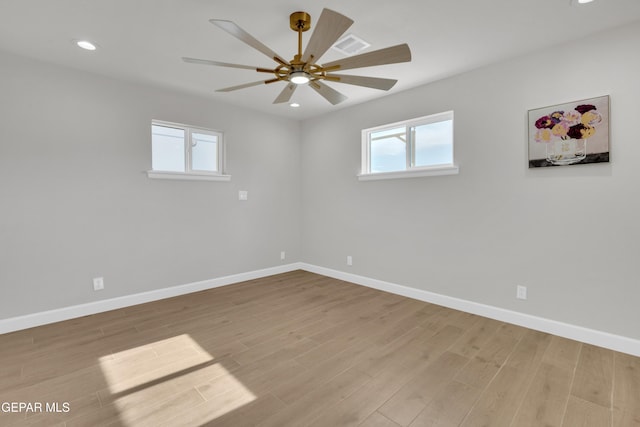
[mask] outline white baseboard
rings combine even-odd
[[[0,320],[0,334],[2,334],[89,315],[182,295],[223,286],[240,282],[301,269],[300,262],[284,265],[202,281],[130,295],[92,302],[53,310]]]
[[[314,265],[303,263],[300,268],[307,271],[392,293],[427,302],[486,317],[544,332],[640,357],[640,341],[622,336],[526,314],[470,301],[370,278]]]
[[[622,352],[640,357],[640,341],[626,337],[543,318],[457,298],[331,269],[301,262],[289,264],[177,286],[69,307],[0,320],[0,334],[16,331],[42,325],[168,298],[292,271],[299,269],[419,300],[494,319],[575,340]]]

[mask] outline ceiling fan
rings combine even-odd
[[[302,33],[311,29],[311,16],[305,12],[295,12],[290,15],[290,28],[298,34],[298,50],[291,61],[286,60],[231,21],[225,20],[211,19],[210,22],[240,40],[274,60],[277,64],[273,69],[184,57],[183,61],[191,63],[254,70],[261,73],[270,73],[274,75],[272,78],[216,90],[220,92],[227,92],[259,85],[283,81],[288,83],[273,103],[284,103],[289,101],[298,85],[307,84],[334,106],[348,98],[322,82],[327,81],[355,85],[383,90],[390,90],[398,80],[391,79],[338,74],[334,72],[372,66],[407,62],[411,60],[411,51],[406,43],[346,58],[320,65],[317,62],[355,21],[325,7],[322,12],[316,27],[303,53],[302,48]]]

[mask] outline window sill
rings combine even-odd
[[[146,172],[148,177],[152,179],[186,180],[203,181],[231,181],[231,175],[225,175],[209,173],[190,173],[178,172],[156,171],[151,170]]]
[[[377,180],[396,179],[413,178],[431,176],[454,175],[459,173],[459,167],[456,165],[447,165],[445,166],[438,166],[416,169],[405,171],[387,172],[364,174],[358,175],[358,180],[363,181]]]

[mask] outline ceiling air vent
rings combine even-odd
[[[344,37],[336,42],[332,47],[336,50],[348,56],[354,55],[359,53],[370,46],[370,44],[358,37],[352,34],[349,34]]]

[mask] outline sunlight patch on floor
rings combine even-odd
[[[120,352],[100,358],[100,363],[108,388],[99,392],[102,405],[115,405],[120,415],[121,421],[128,426],[171,424],[172,419],[182,424],[192,419],[200,421],[210,421],[254,401],[257,397],[237,379],[220,363],[187,334],[177,336]]]

